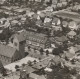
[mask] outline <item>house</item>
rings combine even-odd
[[[51,6],[53,9],[53,11],[56,10],[57,6],[56,4],[52,4]]]
[[[44,19],[44,23],[51,22],[52,19],[47,17]]]
[[[61,23],[60,19],[56,17],[53,17],[52,24],[55,26],[62,24]]]
[[[41,2],[43,0],[35,0],[35,2]]]
[[[68,27],[68,22],[66,21],[62,21],[62,26],[64,27]]]
[[[62,3],[63,8],[66,8],[68,3],[65,1],[63,2]]]
[[[69,51],[64,51],[64,55],[63,53],[62,58],[66,58],[67,57],[69,59],[71,59],[76,55],[72,53],[67,52]]]
[[[71,21],[70,23],[69,21],[68,27],[72,30],[77,30],[78,28],[77,23],[75,21]]]
[[[56,37],[54,38],[56,43],[60,45],[61,45],[65,42],[68,42],[68,38],[66,36],[62,36],[60,37]]]
[[[37,20],[36,23],[36,25],[40,27],[41,26],[43,25],[42,20]]]
[[[29,45],[31,48],[35,48],[37,49],[44,48],[42,49],[46,48],[49,48],[51,45],[51,43],[49,39],[45,34],[32,32],[28,31],[26,31],[26,44],[27,48]]]
[[[22,57],[22,59],[25,55],[24,51],[25,53],[25,49],[26,37],[26,32],[22,30],[23,31],[21,31],[17,33],[12,35],[10,39],[10,41],[11,47],[16,48],[14,49],[18,50]]]
[[[52,4],[54,5],[58,3],[58,0],[52,0]]]
[[[63,6],[61,2],[59,3],[57,3],[57,9],[62,9]]]
[[[69,31],[71,32],[67,33],[67,37],[71,39],[75,37],[76,36],[76,32],[74,31]]]
[[[18,50],[17,50],[14,48],[7,45],[4,45],[0,44],[0,59],[3,65],[6,65],[18,60],[21,59],[21,55]]]
[[[42,71],[42,74],[40,70],[43,68],[45,69],[47,67],[51,65],[51,61],[50,63],[51,59],[53,59],[53,56],[49,56],[51,57],[47,57],[38,62],[37,62],[34,64],[33,62],[32,66],[29,66],[27,65],[21,69],[20,74],[20,79],[26,79],[24,78],[29,79],[36,79],[34,78],[41,79],[46,79]]]

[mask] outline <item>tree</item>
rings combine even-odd
[[[16,72],[17,71],[19,71],[19,65],[15,65]]]
[[[5,68],[3,68],[1,73],[2,73],[3,76],[7,76],[7,72]]]
[[[52,52],[54,56],[55,55],[59,55],[59,57],[62,52],[63,54],[63,50],[59,47],[58,48],[54,48]]]
[[[26,63],[30,66],[32,66],[32,62],[30,60]]]
[[[77,72],[75,68],[70,70],[70,74],[75,75],[77,74]]]
[[[42,56],[44,51],[42,47],[40,50],[40,53]]]
[[[69,72],[65,72],[65,70],[66,68],[64,69],[64,68],[61,68],[57,66],[53,70],[53,71],[49,73],[47,73],[47,79],[72,79],[71,74]],[[65,72],[65,73],[64,72]]]
[[[46,51],[46,55],[48,56],[49,55],[49,51],[47,49]]]
[[[29,45],[28,48],[29,52],[31,49],[31,47]]]
[[[26,64],[24,63],[22,65],[24,68]]]

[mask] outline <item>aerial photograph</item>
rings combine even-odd
[[[80,0],[0,0],[0,79],[80,79]]]

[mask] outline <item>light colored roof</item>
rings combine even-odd
[[[69,26],[74,26],[75,25],[76,27],[76,22],[75,21],[71,21],[70,23],[69,21]]]
[[[26,40],[26,31],[21,31],[23,32],[17,33],[13,35],[12,36],[11,38],[17,37],[18,41],[21,42]]]
[[[57,7],[62,7],[62,3],[57,3]]]
[[[41,17],[45,17],[47,15],[43,12],[42,12],[38,15]]]
[[[23,67],[21,71],[25,70],[27,74],[28,73],[31,73],[35,71],[35,69],[27,65],[24,67]]]
[[[36,25],[42,25],[42,20],[37,20],[36,23]]]
[[[73,36],[71,35],[75,36],[76,34],[76,32],[72,31],[71,31],[67,34],[69,35]]]
[[[30,77],[33,79],[46,79],[44,75],[39,75],[32,73],[31,72]]]
[[[16,20],[14,20],[10,23],[14,23],[15,24],[19,22]]]
[[[62,24],[63,26],[67,26],[68,24],[68,22],[67,21],[63,21]]]
[[[42,68],[47,67],[50,61],[50,60],[54,58],[53,56],[49,56],[51,57],[47,57],[43,59],[39,62],[38,62],[32,66],[34,67],[33,68],[37,69],[41,69]]]
[[[45,18],[44,21],[44,23],[49,22],[51,22],[52,19],[48,18]]]
[[[22,59],[12,63],[5,66],[3,67],[9,70],[13,70],[11,71],[14,72],[16,71],[15,66],[17,65],[22,66],[22,64],[27,64],[28,61],[32,61],[36,60],[38,63],[38,59],[30,57],[26,57]],[[28,69],[30,73],[32,71]]]
[[[60,24],[60,19],[55,17],[53,17],[52,23],[59,24]]]
[[[62,37],[55,37],[55,40],[61,42],[67,41],[69,39],[65,36],[60,36]]]
[[[68,51],[64,51],[63,57],[64,56],[65,57],[72,58],[76,55],[75,54],[67,52]]]
[[[7,56],[5,57],[10,57],[11,58],[14,54],[16,51],[16,49],[9,46],[0,44],[0,55]]]
[[[32,16],[35,20],[36,18],[37,20],[38,14],[34,14]]]

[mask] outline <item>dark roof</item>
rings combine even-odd
[[[42,34],[42,33],[36,33],[36,32],[26,31],[26,39],[31,41],[35,41],[35,39],[37,40],[41,40],[37,42],[45,43],[47,39],[47,37],[46,37],[48,35]],[[31,39],[32,38],[32,39]],[[35,39],[34,38],[35,38]]]
[[[10,57],[11,58],[14,54],[16,51],[16,49],[9,46],[0,44],[0,55],[7,56],[5,57]]]

